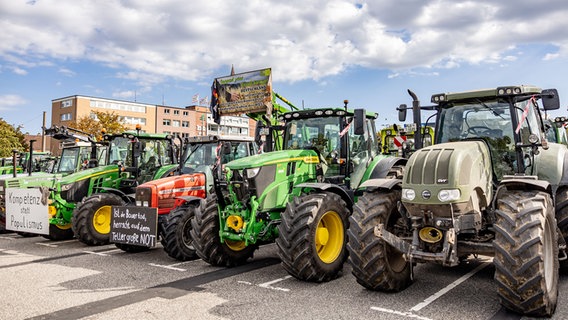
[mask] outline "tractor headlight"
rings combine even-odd
[[[448,189],[444,190],[441,190],[438,194],[438,198],[441,202],[445,202],[457,200],[460,198],[461,194],[459,189]]]
[[[260,170],[260,167],[256,167],[258,168],[252,168],[246,169],[246,172],[247,178],[253,178],[257,175]]]
[[[72,184],[66,184],[61,186],[61,191],[67,191],[69,190],[73,187],[74,183],[70,183]]]
[[[411,201],[414,200],[416,195],[414,190],[412,189],[402,189],[402,199]]]

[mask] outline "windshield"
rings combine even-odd
[[[442,108],[440,115],[439,134],[437,131],[436,136],[439,142],[450,142],[471,139],[481,139],[487,142],[491,152],[494,173],[499,179],[508,174],[513,174],[515,170],[515,150],[514,145],[515,141],[509,103],[492,101],[469,104],[455,105],[449,108]]]
[[[338,117],[319,117],[313,118],[293,120],[286,123],[284,142],[284,148],[289,150],[294,149],[305,149],[314,148],[318,150],[325,159],[333,150],[339,150],[340,144],[340,140],[339,136],[340,130],[340,122]]]
[[[62,150],[62,153],[60,158],[58,167],[57,172],[62,173],[69,172],[73,172],[76,170],[79,157],[81,151],[79,147],[74,147],[70,148],[66,148]],[[88,161],[88,156],[87,159]]]
[[[481,138],[483,137],[493,139],[507,137],[511,144],[513,140],[513,131],[509,106],[507,103],[488,102],[486,103],[457,105],[450,108],[442,108],[440,115],[440,130],[438,139],[441,143],[446,142],[457,141],[472,138]]]

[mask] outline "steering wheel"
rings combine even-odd
[[[495,133],[496,131],[488,127],[484,126],[472,126],[467,129],[470,134],[479,136],[486,135],[491,135],[491,133]]]

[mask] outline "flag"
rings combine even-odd
[[[201,99],[200,100],[199,105],[207,105],[208,103],[208,98],[207,96]]]
[[[197,104],[199,101],[199,94],[195,94],[194,96],[193,94],[192,103],[193,103]]]
[[[211,87],[211,96],[210,111],[212,115],[212,117],[215,123],[220,124],[221,121],[220,117],[219,110],[218,111],[219,106],[217,86],[217,82],[215,79]]]

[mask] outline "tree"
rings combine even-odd
[[[2,118],[0,118],[0,157],[12,157],[12,150],[16,149],[20,151],[26,151],[29,147],[25,142],[24,135],[21,131],[19,127],[15,128],[14,126],[9,124]]]
[[[113,112],[108,112],[93,111],[91,116],[84,116],[77,119],[77,120],[69,126],[87,133],[92,134],[99,139],[102,135],[103,128],[106,132],[106,133],[111,134],[120,133],[128,130],[128,127],[124,125],[121,121],[121,117],[117,114]]]

